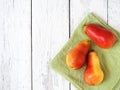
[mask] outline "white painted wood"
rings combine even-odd
[[[31,90],[31,56],[30,33],[30,0],[0,0],[0,90]]]
[[[120,0],[115,0],[117,1],[113,0],[108,0],[108,24],[110,25],[120,32],[120,9],[119,11],[120,7]]]
[[[71,32],[73,33],[75,29],[77,26],[89,12],[93,12],[94,14],[99,16],[100,17],[105,21],[107,21],[107,0],[71,0]],[[76,90],[76,89],[72,84],[71,86],[71,90]]]
[[[48,64],[51,60],[62,47],[66,42],[69,38],[69,31],[68,12],[68,0],[33,0],[33,21],[33,59],[33,90],[69,90],[69,83],[62,77],[58,74],[57,74],[52,70],[48,67]]]
[[[71,31],[73,32],[78,24],[82,21],[80,20],[84,20],[83,19],[87,14],[91,12],[94,13],[96,14],[94,15],[97,15],[101,17],[104,21],[107,21],[107,0],[88,0],[90,1],[86,0],[71,0]]]

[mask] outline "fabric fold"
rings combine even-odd
[[[120,65],[120,33],[108,25],[98,17],[97,17],[91,13],[89,13],[78,26],[75,30],[71,37],[61,50],[60,50],[50,63],[50,67],[58,73],[65,78],[70,82],[79,90],[116,90],[120,89],[120,69],[119,71]],[[66,55],[70,49],[74,47],[77,43],[83,40],[87,40],[86,39],[91,41],[92,46],[91,44],[91,49],[93,49],[97,52],[100,59],[100,63],[105,75],[104,79],[102,83],[96,86],[90,86],[85,83],[84,80],[83,75],[84,77],[84,71],[86,67],[86,65],[80,69],[78,70],[73,70],[66,65]],[[116,36],[117,40],[113,47],[109,49],[103,49],[99,47],[94,43],[87,37],[83,30],[84,26],[85,25],[89,23],[92,23],[97,24],[103,27],[111,30]]]

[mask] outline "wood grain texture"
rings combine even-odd
[[[119,20],[120,16],[120,9],[119,11],[120,5],[120,1],[119,0],[113,1],[115,0],[108,0],[108,24],[110,25],[120,32],[120,18]]]
[[[88,0],[90,1],[86,0],[71,0],[70,4],[71,8],[70,6],[71,10],[71,14],[70,12],[71,16],[70,14],[71,18],[70,16],[71,20],[71,23],[70,21],[71,25],[70,24],[71,27],[71,31],[70,29],[71,33],[72,34],[77,26],[83,19],[87,14],[91,12],[95,14],[96,15],[97,15],[103,19],[103,20],[107,22],[107,0]],[[76,90],[76,89],[72,84],[71,86],[71,90]]]
[[[65,43],[69,38],[69,27],[68,8],[68,0],[33,0],[32,7],[33,7],[32,11],[33,9],[33,29],[32,27],[33,33],[32,31],[33,35],[33,90],[69,90],[69,83],[62,77],[58,74],[57,74],[52,70],[48,67],[48,64]]]
[[[30,0],[0,0],[0,90],[31,90],[31,55],[30,34]]]
[[[66,42],[69,38],[69,34],[72,34],[77,26],[82,20],[89,12],[92,12],[99,16],[110,25],[116,29],[120,32],[120,20],[119,22],[120,14],[120,10],[119,12],[120,5],[120,1],[118,0],[32,0],[32,36],[33,36],[31,40],[31,36],[31,0],[0,0],[0,90],[32,90],[31,86],[33,86],[33,90],[75,90],[77,89],[73,86],[71,84],[69,88],[69,82],[49,68],[48,65],[49,61],[51,61],[56,54]],[[33,69],[32,75],[33,73],[33,85],[31,85],[31,41],[33,45],[32,49],[33,51],[32,56],[33,66],[32,71]],[[69,19],[70,21],[70,26],[69,23]],[[69,26],[70,28],[70,33],[69,30]]]

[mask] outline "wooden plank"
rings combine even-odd
[[[120,1],[118,0],[116,1],[112,0],[108,0],[108,24],[110,25],[120,32],[120,19],[119,21],[120,15],[120,9],[119,11],[120,5]]]
[[[120,9],[119,11],[120,5],[120,1],[119,0],[113,1],[115,0],[108,0],[108,24],[114,28],[118,31],[120,32],[120,22],[119,17],[120,19]],[[113,90],[120,90],[120,85],[118,84],[111,89]]]
[[[48,65],[49,62],[56,54],[62,47],[68,39],[69,37],[69,29],[68,10],[68,0],[33,0],[33,29],[32,27],[33,31],[33,90],[69,90],[69,83],[59,75],[49,68]]]
[[[73,33],[78,24],[79,24],[86,15],[90,12],[94,13],[96,15],[100,16],[103,20],[107,22],[107,0],[88,0],[90,1],[86,0],[71,0],[70,5],[71,9],[70,7],[71,11],[70,9],[71,15],[70,14],[71,18],[71,26],[70,24],[71,28],[71,33]],[[71,90],[76,90],[76,88],[75,87],[71,85]]]
[[[72,0],[71,1],[71,32],[73,32],[76,27],[80,22],[87,14],[91,12],[94,13],[96,14],[94,15],[97,15],[101,17],[104,21],[107,21],[107,0],[88,0],[90,1],[86,0],[74,0],[76,1]]]
[[[31,61],[31,48],[30,41],[31,43],[30,37],[31,39],[30,32],[30,0],[0,0],[0,90],[31,90]]]

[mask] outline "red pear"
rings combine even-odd
[[[114,33],[111,32],[111,31],[100,26],[95,24],[87,24],[84,28],[84,30],[88,37],[95,43],[100,47],[106,49],[112,47],[116,40],[116,38],[114,34]]]
[[[84,78],[85,82],[89,85],[96,85],[100,84],[103,80],[104,76],[103,70],[101,68],[100,61],[99,63],[99,58],[96,52],[95,51],[91,51],[88,55],[88,61],[87,66],[84,73]]]
[[[66,63],[68,66],[69,67],[75,70],[80,69],[85,63],[87,54],[90,47],[90,42],[86,40],[82,40],[84,41],[79,42],[73,49],[69,51],[66,57]]]

